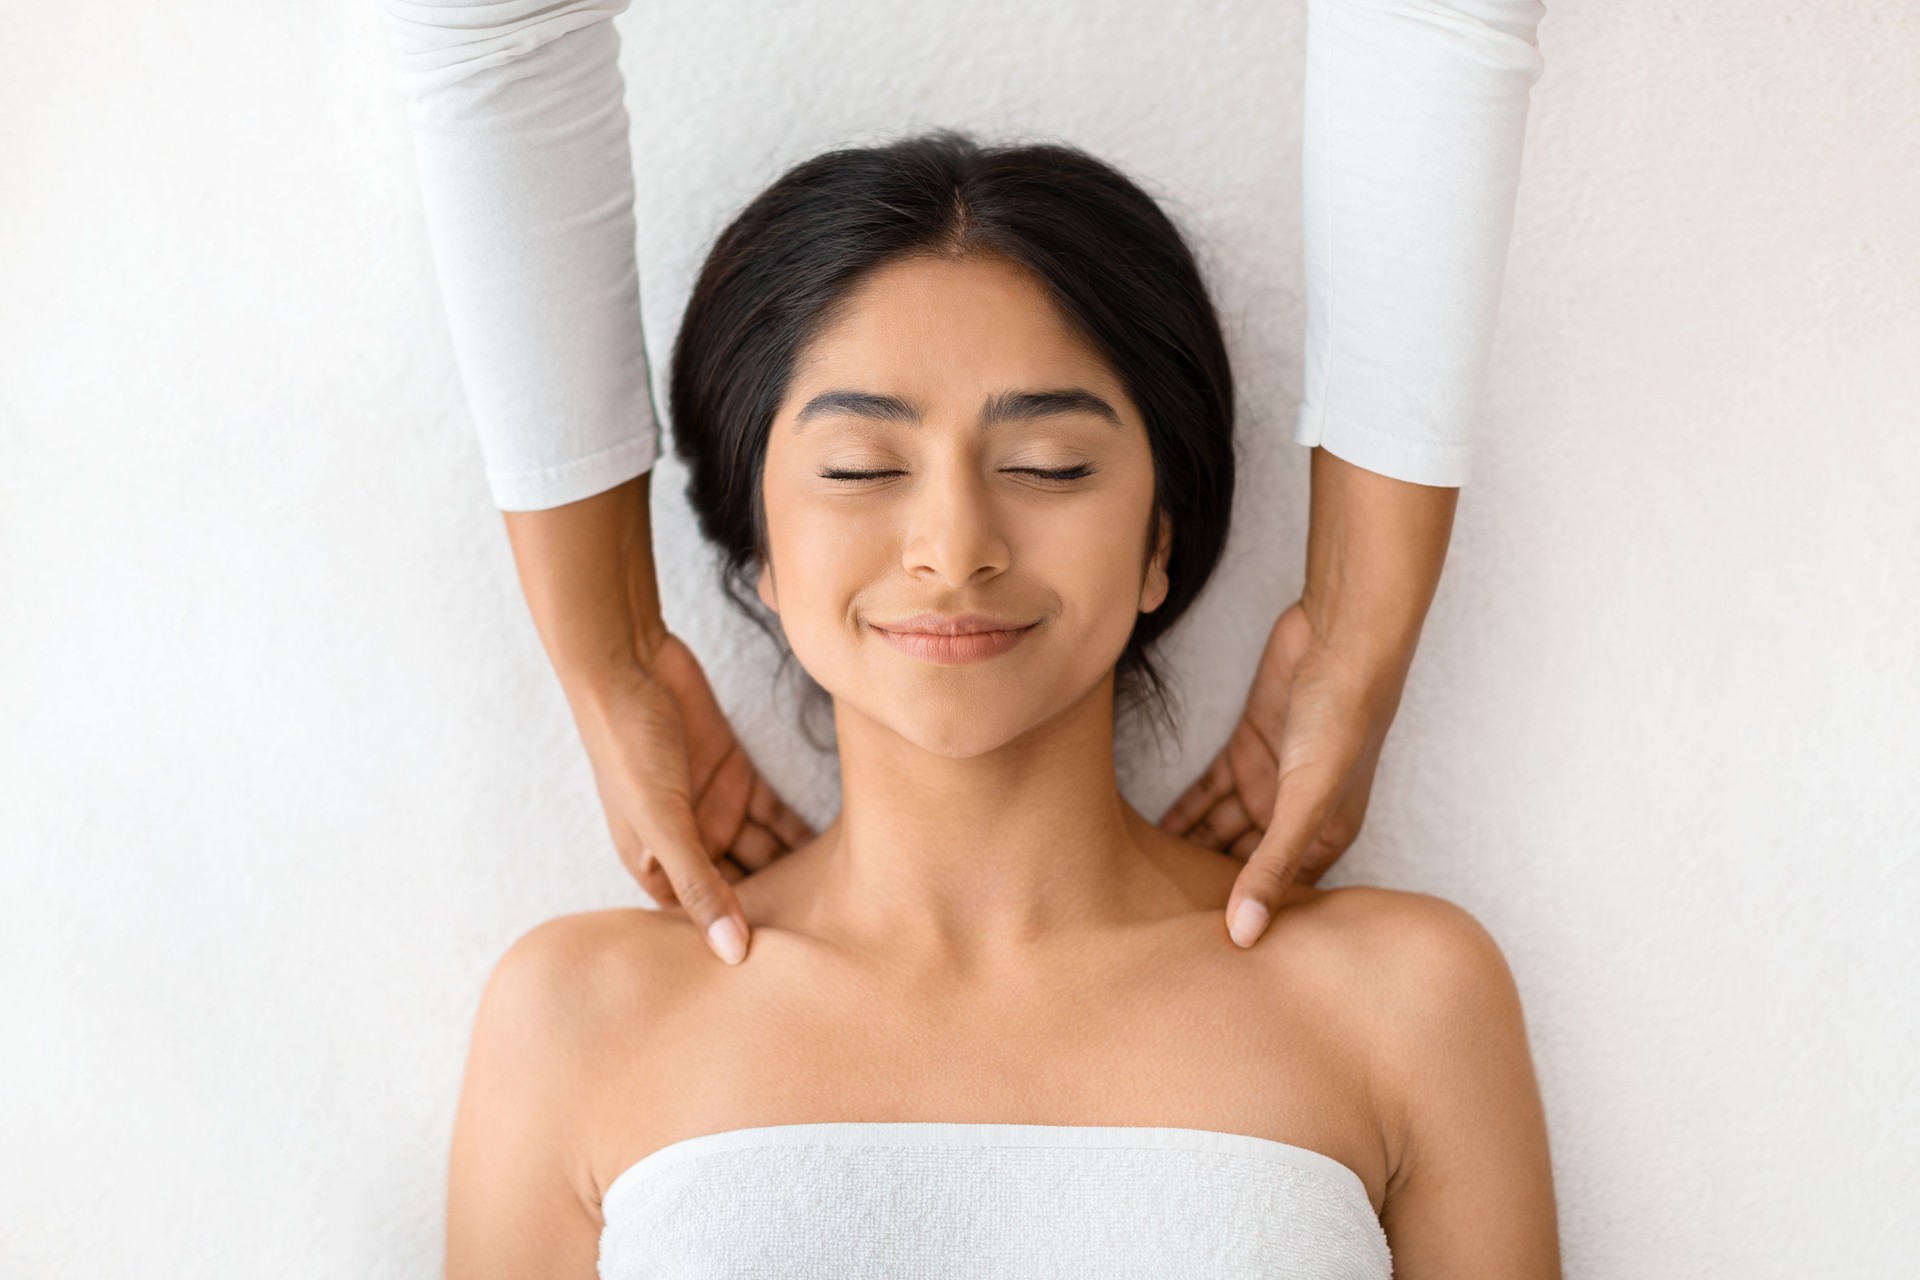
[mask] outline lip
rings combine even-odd
[[[988,659],[1009,651],[1027,637],[1039,624],[975,613],[952,615],[925,613],[883,625],[871,624],[889,644],[912,657],[942,665],[962,665]]]

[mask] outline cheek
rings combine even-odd
[[[798,658],[812,671],[814,662],[827,659],[822,642],[837,642],[833,634],[844,631],[853,597],[881,573],[890,539],[871,516],[848,504],[770,492],[767,496],[767,529],[781,623]]]
[[[1132,535],[1132,508],[1115,511],[1097,523],[1058,531],[1044,552],[1048,575],[1057,585],[1070,609],[1080,614],[1079,625],[1091,640],[1096,635],[1110,641],[1115,655],[1131,633],[1137,617],[1145,553],[1144,538]]]
[[[1092,496],[1068,518],[1048,517],[1034,519],[1023,532],[1021,544],[1033,577],[1045,582],[1059,595],[1064,631],[1073,636],[1077,652],[1091,661],[1115,661],[1137,623],[1147,555],[1146,512],[1152,496],[1150,471],[1143,478],[1135,477],[1124,487]]]

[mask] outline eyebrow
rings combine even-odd
[[[983,428],[1007,421],[1030,421],[1049,416],[1078,413],[1103,418],[1119,427],[1122,421],[1108,400],[1084,388],[1066,388],[1041,391],[1005,392],[989,397],[978,420]],[[808,401],[795,416],[796,430],[815,417],[848,416],[888,422],[918,423],[922,417],[915,407],[901,398],[851,390],[826,390]]]

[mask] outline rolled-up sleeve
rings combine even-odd
[[[451,334],[496,506],[506,510],[541,509],[588,497],[647,471],[660,452],[639,306],[631,164],[614,18],[627,0],[574,3],[525,0],[384,0],[409,113],[426,216]]]
[[[1423,484],[1458,487],[1468,478],[1471,428],[1482,390],[1505,269],[1530,91],[1543,68],[1535,34],[1544,9],[1532,0],[1309,0],[1303,136],[1303,207],[1306,325],[1303,391],[1294,437],[1379,474]]]

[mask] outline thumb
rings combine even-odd
[[[1308,849],[1338,799],[1344,772],[1326,768],[1309,773],[1303,771],[1281,781],[1273,820],[1236,878],[1226,909],[1229,935],[1242,948],[1251,947],[1264,934],[1289,886],[1294,882]]]
[[[683,796],[660,797],[634,825],[645,850],[665,872],[678,904],[701,930],[712,950],[730,966],[744,960],[751,933],[733,890],[706,854],[691,805]]]

